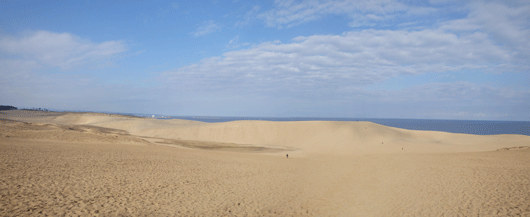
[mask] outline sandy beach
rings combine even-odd
[[[0,216],[60,216],[64,215],[97,216],[530,216],[530,137],[521,135],[491,135],[485,136],[399,129],[366,122],[337,122],[317,121],[295,122],[239,121],[220,123],[207,123],[183,120],[166,120],[94,113],[66,113],[14,110],[0,112]]]

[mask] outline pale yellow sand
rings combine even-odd
[[[0,118],[29,122],[0,121],[0,216],[86,214],[90,215],[167,216],[456,216],[530,216],[530,148],[530,137],[517,135],[479,136],[437,132],[409,131],[363,122],[280,122],[244,121],[214,124],[180,120],[161,120],[89,113],[66,114],[14,111],[0,113]],[[286,160],[285,153],[291,156]]]

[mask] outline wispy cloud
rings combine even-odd
[[[33,32],[29,32],[21,36],[8,36],[0,39],[0,52],[6,54],[11,55],[12,59],[28,61],[32,61],[42,66],[57,67],[62,70],[66,70],[85,65],[89,63],[93,65],[104,64],[109,60],[119,54],[127,50],[126,45],[121,41],[108,41],[97,43],[78,37],[69,33],[57,33],[46,31],[37,31]]]
[[[240,43],[239,40],[239,35],[236,35],[235,37],[230,40],[226,46],[227,48],[231,49],[235,49],[239,48],[243,46],[247,46],[251,44],[246,42],[244,43]]]
[[[145,49],[141,50],[140,50],[133,53],[130,55],[138,55],[143,53],[147,50]]]
[[[346,0],[312,0],[308,1],[275,1],[272,9],[264,11],[260,11],[253,8],[247,15],[247,21],[251,19],[256,19],[263,20],[268,27],[290,27],[322,18],[328,15],[343,15],[351,19],[350,26],[371,26],[374,22],[376,23],[391,19],[395,19],[396,16],[419,15],[425,15],[432,14],[436,9],[432,7],[418,6],[403,3],[398,1],[392,0],[360,1]]]
[[[199,26],[195,32],[191,33],[193,36],[197,37],[206,35],[217,31],[221,29],[221,27],[212,20],[210,20],[202,23],[201,26]]]

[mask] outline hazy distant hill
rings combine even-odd
[[[5,110],[17,110],[17,107],[5,105],[0,105],[0,111]]]

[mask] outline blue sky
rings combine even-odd
[[[453,1],[449,0],[409,1],[382,0],[356,1],[315,0],[303,1],[151,1],[147,2],[115,1],[2,1],[0,5],[0,104],[67,110],[81,110],[174,115],[298,117],[407,118],[493,120],[511,120],[530,121],[530,1]]]

